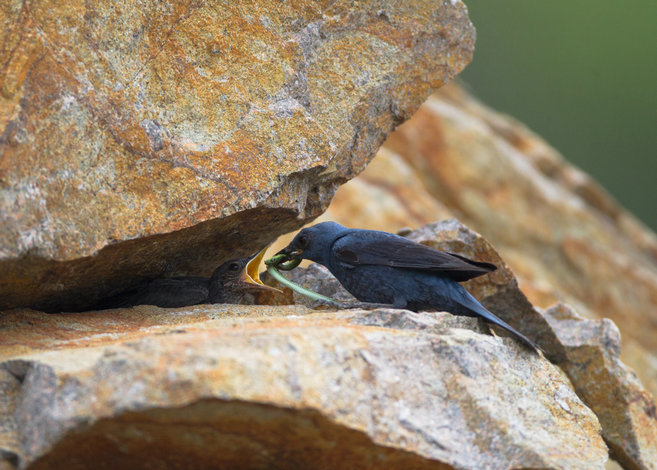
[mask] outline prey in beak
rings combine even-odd
[[[285,255],[286,259],[284,261],[300,258],[303,253],[303,250],[299,248],[295,248],[290,246],[288,246],[277,253],[277,257],[279,255]]]
[[[282,270],[288,271],[297,267],[303,259],[310,259],[315,261],[314,257],[308,255],[307,250],[310,246],[312,237],[307,228],[298,233],[289,245],[280,251],[273,257],[265,261],[266,265]]]
[[[302,259],[302,250],[290,250],[289,247],[281,251],[271,258],[265,261],[265,265],[272,267],[282,270],[287,271],[291,270],[297,267],[300,263]]]

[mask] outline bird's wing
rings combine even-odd
[[[172,279],[159,279],[152,281],[138,292],[136,305],[142,304],[173,308],[199,304],[206,300],[209,294],[207,279],[199,278],[176,278]]]
[[[110,308],[130,307],[138,305],[153,305],[168,308],[182,307],[199,304],[207,299],[209,294],[206,278],[172,278],[170,279],[158,279],[147,282],[137,288],[114,296],[101,303],[98,307],[103,309]]]
[[[356,230],[336,240],[332,248],[333,253],[340,262],[353,266],[366,265],[378,265],[409,269],[428,270],[443,273],[458,282],[462,282],[498,269],[494,265],[489,263],[473,261],[463,256],[437,250],[411,241],[399,236],[383,232],[360,230]]]

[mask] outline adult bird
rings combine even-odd
[[[203,304],[227,303],[236,304],[243,302],[250,296],[262,290],[280,291],[261,282],[258,272],[259,265],[265,253],[265,249],[253,256],[230,260],[219,266],[213,273],[211,277],[178,277],[152,280],[144,282],[135,288],[115,295],[98,303],[93,309],[102,309],[128,307],[139,305],[152,305],[171,308]]]
[[[307,259],[324,265],[354,297],[363,302],[381,304],[394,308],[404,308],[416,311],[425,310],[435,310],[446,311],[457,315],[478,316],[509,331],[533,349],[539,349],[536,344],[485,308],[459,283],[495,270],[496,265],[474,261],[460,255],[439,251],[387,232],[348,228],[334,222],[324,222],[301,230],[288,246],[278,253],[286,255],[282,260]]]

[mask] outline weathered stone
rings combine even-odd
[[[18,431],[14,417],[14,413],[18,405],[18,401],[20,396],[20,383],[17,377],[4,368],[0,367],[0,470],[11,469],[18,463],[17,456],[20,451],[20,447],[18,437]]]
[[[649,470],[657,469],[657,415],[653,398],[630,369],[620,361],[620,334],[611,320],[586,320],[580,317],[569,307],[562,305],[540,312],[531,305],[519,288],[512,273],[488,242],[455,220],[449,220],[428,225],[406,234],[408,238],[444,251],[449,251],[496,264],[500,268],[493,273],[465,283],[469,290],[493,312],[538,342],[551,358],[565,370],[581,399],[594,411],[601,421],[603,436],[613,452],[614,457],[627,468]],[[353,300],[325,268],[314,264],[307,269],[290,272],[288,278],[318,293],[341,300]],[[295,293],[295,302],[313,306],[317,304]]]
[[[653,395],[657,394],[657,283],[657,237],[617,204],[589,177],[570,165],[551,147],[521,124],[482,105],[455,85],[450,84],[431,97],[410,120],[392,134],[374,160],[362,174],[339,189],[323,220],[333,219],[348,226],[396,231],[403,227],[416,228],[436,220],[455,217],[482,234],[492,243],[517,276],[520,287],[534,305],[545,308],[562,301],[574,306],[579,313],[590,318],[611,317],[620,328],[623,335],[622,359],[634,369]],[[351,200],[356,190],[368,206],[362,210]],[[386,168],[397,167],[383,179],[379,171],[370,173],[370,167]],[[417,210],[414,200],[422,201],[422,210]],[[424,184],[407,184],[412,179],[419,180]]]
[[[545,308],[560,300],[573,305],[579,313],[590,318],[611,318],[621,329],[625,343],[635,342],[657,361],[657,237],[620,206],[591,178],[565,161],[555,150],[517,121],[489,109],[455,86],[451,86],[432,96],[413,118],[389,138],[384,147],[410,163],[424,183],[424,187],[468,226],[481,233],[495,246],[517,275],[521,286],[535,305]]]
[[[314,410],[294,410],[261,404],[221,400],[204,400],[178,408],[163,408],[124,413],[112,419],[102,419],[92,426],[70,434],[42,459],[31,465],[30,469],[69,469],[72,462],[71,455],[75,455],[75,462],[89,462],[88,466],[76,467],[95,469],[140,468],[144,465],[154,469],[187,468],[215,470],[230,470],[270,468],[295,470],[300,469],[340,469],[449,470],[453,467],[398,449],[377,445],[362,432],[337,425]]]
[[[582,398],[600,417],[606,441],[626,468],[648,468],[655,460],[653,398],[657,390],[657,350],[654,343],[657,296],[657,243],[654,235],[614,202],[595,182],[568,164],[542,140],[513,119],[487,109],[452,84],[431,97],[413,118],[394,132],[372,163],[404,160],[406,165],[383,181],[368,177],[367,171],[341,188],[327,212],[328,217],[350,226],[395,231],[404,226],[415,227],[452,213],[486,235],[516,274],[522,291],[535,305],[547,307],[563,299],[587,316],[615,318],[623,335],[623,360],[635,369],[645,388],[618,358],[619,343],[612,339],[615,329],[607,319],[600,323],[572,319],[567,323],[574,331],[555,328],[536,318],[536,309],[528,305],[527,323],[539,329],[533,334],[504,315],[523,318],[522,299],[512,280],[511,289],[497,296],[498,314],[532,337],[543,336],[539,343],[568,371]],[[467,287],[490,308],[495,311],[486,294],[504,286],[504,279],[510,272],[506,267],[486,277],[482,286],[472,283]],[[371,219],[351,210],[354,206],[339,197],[350,188],[359,188],[369,202],[368,210],[390,225],[371,224]],[[436,209],[421,213],[406,210],[407,204],[376,204],[375,198],[427,199],[428,192],[436,199]],[[440,234],[429,227],[425,242],[447,250],[478,246],[475,240],[464,240],[450,247],[450,235],[444,231],[446,244],[434,239]],[[590,327],[589,335],[605,330],[605,337],[579,347],[570,335],[584,332]],[[579,374],[575,350],[603,369],[585,369]],[[463,254],[497,263],[502,261],[469,248]],[[414,189],[407,184],[410,168],[424,184]],[[397,174],[405,175],[395,183]]]
[[[647,351],[635,341],[627,341],[624,339],[621,345],[621,360],[625,363],[630,365],[636,371],[639,376],[641,381],[652,394],[656,397],[657,391],[657,355],[652,354]]]
[[[360,175],[339,188],[326,213],[321,216],[319,220],[334,220],[348,226],[396,232],[405,227],[418,228],[428,223],[453,217],[452,213],[438,200],[425,190],[421,179],[405,160],[398,155],[383,147]]]
[[[455,217],[484,235],[496,248],[517,276],[522,290],[534,305],[546,308],[561,300],[576,307],[577,311],[589,318],[611,317],[620,328],[623,335],[622,358],[634,369],[653,395],[657,394],[657,350],[654,339],[657,335],[657,238],[617,204],[591,178],[567,163],[554,149],[520,123],[486,107],[452,84],[432,96],[411,119],[391,135],[370,165],[362,174],[339,189],[323,220],[333,219],[348,226],[394,231],[406,226],[416,228],[436,220]],[[362,211],[353,201],[355,192],[368,204]],[[370,167],[389,168],[393,165],[398,169],[386,173],[370,171]],[[411,210],[413,201],[422,201],[422,210]],[[424,184],[407,184],[415,178]]]
[[[20,448],[15,454],[21,468],[124,468],[147,459],[152,469],[194,465],[198,468],[250,468],[493,469],[532,468],[603,469],[608,450],[599,435],[599,422],[583,404],[559,369],[509,338],[498,338],[473,331],[482,327],[476,319],[443,314],[391,310],[312,313],[303,307],[215,306],[170,310],[148,307],[83,314],[46,315],[31,311],[10,311],[0,317],[0,362],[22,384],[14,415]]]
[[[467,288],[490,309],[518,329],[536,340],[554,361],[564,369],[580,397],[598,416],[602,425],[602,434],[612,451],[612,455],[628,469],[653,470],[657,467],[657,415],[653,398],[630,369],[619,360],[620,337],[617,327],[609,320],[586,320],[579,316],[569,307],[562,304],[542,312],[533,307],[520,290],[512,273],[488,242],[455,220],[449,220],[428,225],[406,234],[408,238],[435,248],[460,254],[496,264],[499,268],[496,272],[466,283]],[[298,269],[289,273],[287,277],[309,289],[339,300],[354,300],[324,268],[315,263],[306,269]],[[318,304],[294,293],[295,302],[313,306]],[[454,322],[470,320],[450,316],[451,326]],[[393,327],[402,324],[397,317]]]
[[[596,414],[601,423],[603,436],[614,456],[627,469],[651,470],[657,469],[657,412],[653,398],[640,382],[632,370],[620,362],[620,334],[618,328],[609,319],[595,320],[587,320],[577,315],[571,308],[561,304],[544,311],[544,315],[558,336],[560,342],[566,349],[566,359],[559,364],[568,375],[578,395]]]
[[[274,2],[139,1],[125,3],[39,0],[28,3],[10,0],[0,8],[0,240],[0,308],[25,305],[52,310],[79,308],[92,299],[144,278],[196,273],[206,275],[227,257],[246,255],[324,211],[336,187],[363,169],[388,133],[418,107],[428,94],[461,70],[472,56],[474,32],[461,1]]]
[[[460,254],[469,258],[494,264],[498,270],[462,284],[491,311],[523,333],[533,339],[543,348],[550,358],[556,361],[563,360],[565,351],[553,330],[540,313],[528,300],[518,286],[515,276],[494,248],[482,237],[454,219],[428,224],[414,231],[404,231],[404,236],[411,240],[439,250]],[[340,284],[325,267],[314,263],[307,268],[298,268],[283,275],[290,280],[310,290],[334,299],[347,302],[356,300]],[[321,302],[315,301],[297,293],[286,291],[285,300],[315,308],[325,308]],[[500,334],[507,335],[508,333],[500,329]],[[278,283],[276,287],[283,288]]]

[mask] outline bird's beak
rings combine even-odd
[[[247,264],[242,274],[241,279],[244,282],[250,284],[254,287],[266,290],[276,291],[277,292],[282,293],[282,291],[273,287],[264,284],[259,277],[259,267],[262,260],[268,247],[267,246],[253,257]]]

